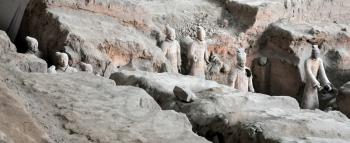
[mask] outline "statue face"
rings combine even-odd
[[[69,59],[67,54],[63,53],[61,53],[58,57],[58,63],[60,67],[67,67],[68,65],[68,63]]]
[[[36,39],[28,36],[26,36],[25,39],[27,43],[27,45],[30,51],[34,52],[38,51],[38,46],[37,48],[38,44],[38,43]]]
[[[311,58],[316,59],[320,57],[320,51],[317,45],[313,45],[312,48]]]
[[[175,40],[176,36],[176,34],[174,29],[171,29],[167,35],[167,38],[172,41]]]
[[[206,34],[204,28],[199,26],[197,29],[197,36],[198,40],[203,41],[205,40]]]
[[[241,67],[244,67],[246,63],[246,54],[244,50],[245,49],[238,49],[237,52],[237,65]]]

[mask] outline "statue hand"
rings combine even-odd
[[[321,87],[319,82],[317,80],[314,84],[314,87],[318,87],[317,88]]]
[[[324,86],[324,89],[327,91],[331,91],[332,89],[332,87],[328,84]]]
[[[319,90],[323,89],[322,88],[320,85],[320,84],[317,80],[316,83],[315,82],[314,87],[318,89]]]

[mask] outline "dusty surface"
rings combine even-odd
[[[304,142],[304,141],[315,142],[322,140],[326,142],[338,141],[343,142],[349,141],[350,135],[347,131],[350,131],[349,125],[350,121],[348,118],[339,112],[329,112],[306,110],[301,110],[296,100],[287,96],[273,97],[255,93],[241,92],[215,82],[192,77],[175,74],[122,71],[112,74],[111,79],[114,79],[117,85],[131,85],[143,88],[165,109],[173,109],[179,112],[185,113],[189,118],[195,131],[200,135],[214,142],[237,142],[241,143],[246,142],[285,142],[289,141]],[[195,100],[190,103],[185,103],[175,98],[172,90],[176,86],[185,87],[193,91],[199,99]]]
[[[0,77],[1,82],[0,85],[0,142],[5,143],[20,143],[24,142],[33,143],[48,143],[48,136],[41,126],[40,126],[36,120],[32,118],[31,114],[27,112],[23,102],[19,96],[14,93],[14,92],[7,88],[4,82],[6,82],[6,77],[2,75]]]
[[[144,91],[141,89],[125,86],[120,86],[116,87],[112,81],[86,73],[66,74],[27,74],[9,70],[5,70],[6,67],[1,68],[1,77],[7,77],[6,85],[14,91],[11,95],[21,96],[27,109],[46,131],[54,142],[152,142],[160,142],[164,141],[169,142],[208,142],[194,134],[191,130],[191,125],[186,116],[172,111],[162,111],[155,101]],[[19,115],[12,118],[21,118]],[[36,132],[30,132],[32,135]]]

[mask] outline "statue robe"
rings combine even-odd
[[[201,41],[198,40],[194,41],[189,51],[189,53],[188,58],[191,63],[191,67],[189,75],[205,78],[205,74],[206,64],[208,61],[208,56],[207,45],[205,41]]]

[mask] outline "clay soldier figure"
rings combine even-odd
[[[188,57],[189,60],[191,64],[191,67],[189,75],[196,76],[203,78],[205,78],[205,74],[206,64],[209,63],[208,58],[207,44],[205,40],[205,35],[206,37],[205,31],[203,27],[199,26],[198,28],[197,26],[197,38],[193,43],[189,50]]]
[[[322,90],[320,89],[322,88],[320,83],[317,79],[317,77],[322,81],[324,85],[324,89],[328,90],[328,91],[332,90],[331,85],[330,87],[330,82],[327,77],[325,71],[322,59],[319,58],[320,54],[320,53],[319,49],[317,45],[313,45],[312,48],[312,53],[310,58],[305,61],[305,76],[306,84],[304,90],[301,107],[304,109],[314,109],[319,108],[318,90]]]
[[[170,68],[172,69],[167,69],[168,72],[173,72],[177,73],[180,72],[181,68],[181,60],[180,45],[178,41],[176,40],[175,39],[176,34],[174,29],[168,26],[166,26],[166,40],[162,43],[161,48],[166,58],[170,61],[171,66]]]
[[[69,66],[68,64],[69,58],[67,54],[66,53],[56,52],[57,62],[56,68],[57,72],[69,72],[67,73],[77,72],[77,69],[74,68]]]
[[[37,56],[38,58],[40,55],[38,47],[38,42],[35,38],[27,36],[25,39],[27,43],[28,49],[29,50],[25,53],[29,54],[33,54]]]
[[[236,54],[237,61],[236,66],[232,68],[230,74],[229,72],[228,81],[229,85],[234,88],[243,91],[248,92],[255,92],[253,85],[252,78],[252,74],[251,70],[247,67],[245,66],[246,60],[246,54],[244,50],[244,49],[239,48],[238,50],[237,48],[237,56]]]

